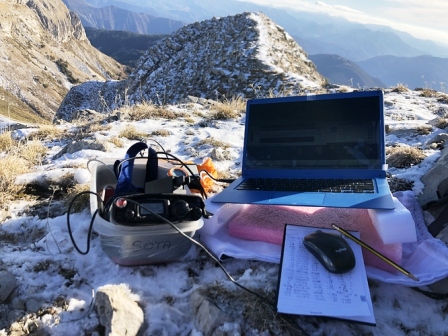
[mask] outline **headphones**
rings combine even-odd
[[[115,190],[115,195],[132,193],[144,191],[144,186],[140,187],[137,187],[132,184],[132,177],[134,165],[134,161],[138,153],[146,149],[148,150],[148,157],[146,165],[146,170],[145,183],[156,180],[158,177],[158,159],[156,151],[143,142],[138,142],[131,146],[127,151],[124,159],[115,161],[114,166],[114,171],[117,178],[117,184]]]

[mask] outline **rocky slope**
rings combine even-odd
[[[56,118],[70,120],[73,113],[81,109],[103,110],[105,101],[111,109],[119,102],[132,102],[150,101],[160,104],[180,102],[189,95],[212,99],[230,98],[237,95],[249,98],[260,96],[298,94],[308,89],[316,89],[326,82],[317,71],[315,66],[308,58],[304,51],[283,28],[261,13],[243,13],[237,15],[207,20],[188,25],[162,40],[141,57],[134,72],[130,74],[127,80],[117,83],[112,83],[113,87],[109,88],[110,83],[87,83],[74,87],[67,96],[56,114]],[[103,97],[98,97],[98,91],[103,91]]]
[[[75,84],[94,79],[101,80],[124,78],[123,66],[94,48],[88,40],[79,18],[75,13],[69,11],[61,0],[1,0],[0,6],[0,90],[6,91],[14,96],[7,104],[18,105],[23,102],[35,113],[47,119],[51,119],[68,91]],[[6,99],[4,95],[0,95],[0,99]]]

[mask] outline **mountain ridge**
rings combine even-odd
[[[351,61],[338,55],[323,54],[309,55],[310,60],[316,65],[317,69],[322,75],[326,77],[331,84],[336,84],[359,88],[385,87],[384,83],[378,79],[370,75],[354,62]]]
[[[10,93],[8,104],[13,112],[25,103],[29,112],[34,113],[47,120],[51,120],[64,97],[73,84],[92,79],[104,80],[114,78],[124,78],[123,66],[108,56],[101,53],[91,45],[86,36],[78,16],[74,12],[70,12],[60,0],[32,0],[25,3],[14,1],[4,1],[0,6],[0,43],[2,47],[0,51],[0,87]]]
[[[367,29],[371,30],[371,34],[375,32],[392,32],[402,40],[401,44],[407,48],[419,49],[421,55],[428,54],[440,57],[448,57],[448,45],[437,44],[436,48],[433,44],[429,44],[424,40],[420,39],[386,26],[356,23],[340,17],[335,17],[320,13],[314,13],[288,8],[265,6],[244,1],[228,0],[224,2],[215,0],[196,0],[192,1],[178,0],[173,0],[167,3],[157,1],[137,0],[85,0],[86,2],[95,6],[103,6],[111,4],[136,11],[177,20],[181,20],[187,23],[209,19],[214,16],[219,17],[233,15],[243,12],[251,12],[260,11],[279,24],[293,36],[300,36],[310,42],[315,41],[324,42],[327,35],[332,33],[345,34],[345,32],[351,33],[332,45],[333,49],[318,50],[314,53],[324,53],[337,54],[355,61],[360,60],[349,57],[348,53],[344,52],[346,43],[350,41],[350,35],[354,35],[349,30]],[[363,55],[362,59],[378,56],[378,52],[373,51],[371,54]],[[355,49],[355,54],[359,52],[366,52],[352,44]],[[395,56],[416,56],[416,54],[406,55],[400,54]],[[390,48],[399,52],[394,44]],[[309,49],[306,53],[313,54]],[[385,54],[396,55],[391,52]]]
[[[168,34],[173,32],[185,25],[185,23],[180,21],[164,18],[157,17],[144,13],[138,13],[113,5],[98,8],[89,4],[83,0],[63,0],[67,7],[75,12],[80,16],[82,24],[86,27],[91,27],[99,29],[118,30],[122,30],[144,34]]]
[[[412,57],[414,58],[390,56],[380,56],[358,62],[357,63],[363,70],[370,74],[375,73],[377,77],[387,85],[391,86],[401,84],[414,88],[430,88],[439,90],[443,92],[447,92],[448,80],[448,58],[443,58],[426,55]],[[396,77],[401,79],[399,83],[396,82]]]
[[[124,101],[133,104],[139,102],[150,101],[159,105],[170,103],[179,103],[191,96],[208,99],[229,99],[233,97],[254,98],[260,96],[302,94],[305,90],[318,88],[326,83],[325,78],[317,71],[315,66],[304,51],[284,29],[262,13],[244,13],[238,15],[201,21],[185,26],[152,46],[138,62],[135,69],[126,80],[115,83],[87,83],[74,87],[67,95],[57,112],[56,118],[67,120],[80,108],[101,111],[105,109],[99,102],[106,102],[111,110]],[[103,92],[106,96],[99,99],[98,92]],[[79,102],[74,106],[73,101]]]

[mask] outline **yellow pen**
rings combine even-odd
[[[332,227],[364,248],[371,252],[375,255],[407,276],[412,279],[416,281],[419,281],[419,279],[411,273],[394,262],[374,249],[345,230],[339,227],[333,223]]]

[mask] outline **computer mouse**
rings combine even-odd
[[[351,270],[355,267],[356,261],[352,248],[342,236],[317,230],[303,238],[303,244],[329,272],[338,274],[347,272]]]

